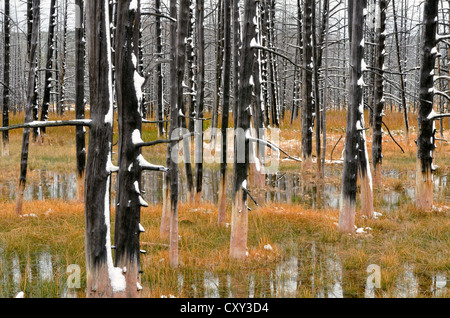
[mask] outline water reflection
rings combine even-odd
[[[250,188],[253,196],[259,204],[277,202],[301,204],[307,207],[322,209],[326,208],[339,209],[340,186],[335,184],[305,180],[299,172],[280,173],[265,175],[266,183],[265,188]],[[37,200],[52,199],[75,200],[77,192],[77,179],[75,173],[59,173],[48,171],[39,171],[38,181],[30,180],[27,184],[24,196],[25,200]],[[389,170],[383,172],[384,177],[397,178],[406,178],[411,181],[393,189],[385,189],[375,195],[380,195],[374,201],[383,212],[388,212],[397,208],[403,203],[413,200],[415,196],[414,179],[414,172],[406,171]],[[141,189],[145,200],[151,204],[157,204],[162,202],[162,195],[163,173],[148,171],[143,173]],[[205,202],[217,203],[220,178],[219,171],[208,169],[203,171],[204,179],[202,190],[202,197]],[[433,180],[435,200],[446,202],[450,197],[450,189],[447,175],[435,175]],[[17,190],[15,180],[10,180],[0,185],[0,196],[14,201]],[[187,188],[184,171],[179,174],[180,198],[182,202],[186,201]],[[228,199],[231,197],[232,173],[228,173],[227,184]],[[115,203],[116,178],[113,174],[112,183],[112,204]]]

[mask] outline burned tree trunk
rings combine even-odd
[[[25,109],[25,123],[31,122],[33,119],[33,111],[35,104],[36,93],[37,65],[37,43],[39,28],[39,20],[40,0],[32,0],[32,21],[31,32],[29,40],[29,54],[28,52],[29,60],[28,80],[27,93],[27,99]],[[27,170],[30,133],[30,128],[24,128],[23,132],[21,153],[20,174],[19,183],[18,187],[15,210],[17,214],[21,214],[23,207],[23,200],[26,181]]]
[[[111,158],[112,142],[113,112],[112,79],[112,63],[110,37],[109,7],[107,0],[86,1],[86,28],[98,32],[87,32],[87,43],[89,62],[89,74],[91,114],[92,123],[89,130],[89,144],[85,184],[85,249],[86,255],[87,297],[111,297],[117,293],[123,293],[126,288],[126,282],[122,268],[114,267],[112,257],[110,213],[110,190],[111,174],[119,169],[112,164]]]
[[[156,67],[156,74],[157,78],[156,83],[156,119],[158,122],[158,135],[160,136],[164,135],[164,125],[163,121],[164,117],[163,106],[163,79],[162,64],[158,63]],[[156,52],[158,59],[163,59],[162,33],[161,22],[161,17],[159,16],[161,8],[161,0],[155,0],[155,9],[156,13],[155,22],[156,38],[155,42],[156,48]]]
[[[178,198],[178,180],[173,176],[178,174],[178,166],[172,159],[171,155],[173,147],[173,143],[169,143],[167,147],[166,160],[166,164],[170,171],[171,172],[165,175],[163,183],[163,208],[160,229],[160,237],[165,240],[169,240],[171,227],[172,209],[177,209],[177,206],[171,207],[173,197],[176,203]],[[177,86],[176,88],[177,80],[176,56],[177,38],[177,26],[176,22],[177,16],[177,7],[176,0],[170,0],[170,16],[172,19],[170,25],[170,45],[171,49],[170,56],[170,72],[169,77],[170,85],[170,118],[168,135],[170,139],[173,133],[173,132],[178,126],[178,118],[179,114],[177,104]],[[171,185],[171,180],[175,180],[175,185]],[[175,190],[175,194],[170,192]]]
[[[397,18],[395,5],[395,1],[392,0],[393,13],[394,21],[394,34],[396,49],[399,76],[400,78],[400,90],[402,106],[403,113],[404,117],[405,131],[405,136],[407,144],[409,144],[409,126],[408,115],[407,117],[408,112],[406,100],[405,91],[406,90],[404,77],[403,73],[401,57],[399,39],[397,22]]]
[[[226,204],[227,182],[227,131],[229,118],[230,102],[231,63],[231,2],[225,0],[223,9],[224,11],[224,18],[223,22],[224,26],[224,68],[223,103],[222,120],[221,133],[222,137],[221,144],[220,177],[218,211],[218,225],[224,225],[226,220]]]
[[[85,51],[84,28],[84,0],[76,0],[75,5],[76,14],[75,29],[75,115],[76,119],[85,119],[85,90],[84,86],[85,66]],[[78,181],[77,186],[77,194],[78,200],[84,200],[84,179],[86,160],[86,152],[85,129],[82,127],[76,127],[76,154],[77,176]]]
[[[138,293],[138,288],[140,281],[140,247],[139,243],[140,229],[140,214],[141,206],[148,206],[141,197],[140,186],[141,180],[140,149],[133,144],[134,139],[140,139],[142,127],[142,107],[141,109],[143,79],[137,71],[137,48],[133,44],[134,31],[139,29],[139,22],[136,18],[136,7],[130,7],[131,0],[118,2],[117,11],[117,24],[115,40],[117,45],[115,47],[115,68],[119,131],[119,151],[118,196],[115,220],[115,266],[126,269],[125,276],[127,284],[124,293],[126,297],[136,297]]]
[[[362,199],[366,203],[362,203],[364,213],[373,214],[373,198],[371,202],[371,178],[366,147],[365,138],[363,99],[363,87],[364,85],[362,73],[364,47],[363,34],[365,1],[358,1],[354,0],[349,7],[353,10],[350,21],[351,25],[350,62],[350,76],[349,99],[346,134],[343,175],[340,201],[339,228],[341,231],[350,233],[354,231],[356,199],[357,183],[357,174],[359,173],[361,177]],[[372,205],[371,213],[364,210],[370,207],[370,201]]]
[[[435,136],[436,130],[434,125],[433,110],[433,104],[434,90],[433,83],[435,62],[437,53],[436,44],[438,0],[426,0],[424,5],[423,22],[422,49],[423,53],[420,74],[420,87],[419,100],[418,123],[417,152],[416,177],[416,206],[421,209],[427,211],[431,211],[433,204],[433,152],[435,148]]]
[[[54,34],[56,23],[56,0],[51,0],[50,7],[49,26],[48,30],[47,47],[47,55],[45,76],[44,85],[44,90],[42,103],[40,120],[43,121],[48,120],[48,116],[50,101],[50,97],[52,85],[52,81],[54,45]],[[45,128],[41,128],[41,133],[45,133]]]
[[[67,4],[67,0],[63,0],[64,11],[63,16],[63,35],[61,51],[61,65],[59,81],[59,87],[58,106],[59,104],[58,111],[58,115],[63,115],[65,111],[65,95],[66,91],[65,82],[67,63],[66,59],[67,53],[67,23],[68,15],[67,8],[68,10]]]
[[[197,0],[197,9],[196,9],[198,40],[197,78],[196,115],[197,118],[203,118],[205,87],[205,48],[204,25],[203,27],[204,19],[204,0]],[[196,185],[195,202],[200,203],[201,199],[203,176],[203,122],[199,119],[194,120],[195,142],[195,181]]]
[[[387,4],[386,0],[380,0],[378,14],[379,24],[377,29],[376,58],[375,86],[374,90],[375,96],[373,118],[373,132],[372,155],[372,160],[374,175],[374,184],[381,187],[381,175],[382,153],[382,118],[384,114],[383,112],[385,101],[383,97],[384,96],[383,85],[384,64],[386,31],[386,12]]]
[[[3,87],[3,95],[2,122],[2,126],[5,127],[9,126],[9,118],[10,96],[10,31],[10,0],[5,0],[4,5],[4,54],[3,77],[4,84]],[[9,156],[9,131],[2,131],[2,156]]]
[[[304,3],[303,26],[303,70],[302,103],[301,119],[302,123],[302,153],[305,169],[310,167],[312,160],[312,145],[313,121],[312,117],[313,101],[312,83],[313,67],[312,26],[312,6],[313,8],[312,0],[305,0]]]
[[[247,138],[250,133],[251,105],[252,101],[252,84],[250,80],[254,63],[254,50],[252,47],[252,41],[255,37],[255,29],[256,25],[253,22],[256,16],[256,2],[251,0],[246,0],[244,6],[244,21],[242,33],[242,47],[240,57],[240,82],[238,98],[239,97],[237,125],[235,134],[233,183],[232,206],[231,234],[230,243],[230,256],[233,258],[242,259],[246,257],[248,229],[248,208],[247,203],[248,185],[247,181],[249,161],[249,142]]]

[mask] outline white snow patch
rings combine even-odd
[[[132,143],[136,145],[136,144],[143,143],[143,140],[141,138],[141,134],[139,130],[137,129],[135,129],[132,134]]]
[[[264,244],[264,249],[267,250],[268,250],[272,251],[273,249],[271,245],[270,244],[266,244],[265,246]]]

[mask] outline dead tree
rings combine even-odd
[[[2,122],[2,126],[5,127],[9,126],[9,118],[10,96],[11,92],[10,91],[10,0],[4,0],[4,54],[3,77],[3,95]],[[9,131],[2,131],[2,156],[9,156]]]
[[[33,109],[35,108],[37,69],[37,42],[39,30],[39,20],[40,0],[32,0],[32,19],[31,32],[29,40],[29,50],[28,54],[29,58],[28,83],[27,90],[27,99],[25,109],[25,117],[24,122],[27,123],[33,121]],[[23,200],[27,174],[28,158],[30,131],[30,128],[24,128],[23,130],[21,154],[20,175],[16,201],[16,205],[15,210],[17,214],[21,214],[23,207]]]
[[[238,96],[239,100],[237,112],[239,115],[237,119],[237,125],[235,134],[234,155],[233,187],[232,196],[232,218],[231,223],[230,256],[233,258],[242,259],[246,257],[248,229],[248,208],[247,203],[248,187],[249,145],[250,126],[252,97],[253,85],[250,80],[254,63],[254,50],[252,47],[252,39],[254,42],[256,25],[253,21],[256,16],[256,2],[252,0],[246,0],[244,4],[244,20],[242,32],[242,47],[240,57],[240,74],[239,79],[240,83]]]
[[[383,82],[385,49],[386,29],[386,14],[387,2],[384,0],[379,0],[378,17],[378,23],[376,41],[376,64],[375,66],[377,70],[375,73],[374,104],[373,119],[373,131],[372,154],[372,160],[374,175],[374,184],[381,187],[381,175],[382,153],[382,122],[384,114],[383,109],[384,111],[385,100],[383,96],[384,92],[383,89],[384,87]]]
[[[196,120],[194,121],[195,141],[195,151],[194,155],[195,159],[195,202],[200,203],[201,201],[201,197],[203,177],[203,122],[197,118],[203,118],[205,89],[205,39],[203,22],[204,24],[204,0],[197,0],[196,18],[197,22],[197,45],[198,49],[197,54],[197,81],[196,110]]]
[[[221,143],[220,180],[219,191],[218,216],[218,225],[224,225],[226,220],[226,204],[227,182],[227,131],[229,118],[230,104],[231,65],[231,1],[225,1],[223,7],[224,13],[223,17],[224,33],[224,61],[223,65],[224,69],[223,78],[224,78],[223,91],[222,123],[221,130],[222,139]]]
[[[47,44],[47,54],[45,75],[44,84],[44,88],[40,120],[43,121],[48,120],[48,115],[50,103],[50,97],[51,93],[52,83],[53,75],[52,77],[53,69],[53,59],[55,44],[54,35],[56,23],[56,0],[51,0],[50,5],[50,9]],[[41,133],[45,133],[45,128],[41,128]]]
[[[75,5],[76,20],[75,23],[75,118],[83,120],[85,117],[85,90],[84,86],[85,68],[85,51],[84,28],[84,0],[76,0]],[[76,159],[78,184],[77,193],[78,200],[82,200],[84,196],[84,179],[86,160],[86,152],[85,129],[82,127],[76,127]]]
[[[304,163],[304,167],[307,168],[311,164],[312,156],[312,146],[313,120],[312,116],[313,104],[313,88],[312,84],[313,66],[312,28],[312,9],[313,7],[312,0],[304,0],[303,27],[303,70],[302,103],[301,119],[302,123],[302,155]]]
[[[353,11],[349,13],[351,26],[350,31],[351,36],[350,49],[350,77],[349,98],[344,156],[344,164],[340,202],[339,227],[341,231],[350,233],[354,231],[356,202],[357,180],[358,172],[361,178],[362,198],[365,201],[365,197],[373,194],[363,187],[371,188],[371,182],[370,169],[368,169],[368,159],[365,138],[363,99],[363,70],[364,43],[363,38],[364,12],[367,1],[350,1],[349,10]],[[366,213],[364,206],[369,206],[371,203],[362,203],[364,212]],[[373,214],[373,200],[372,203],[372,209],[371,214]]]
[[[87,297],[111,297],[117,293],[123,293],[127,287],[123,269],[114,266],[112,257],[110,211],[110,190],[111,174],[117,171],[118,167],[114,166],[111,161],[113,120],[112,71],[112,59],[111,54],[109,8],[107,0],[86,1],[86,30],[97,30],[97,32],[87,32],[88,63],[89,67],[90,99],[92,124],[89,130],[89,146],[87,160],[85,183],[85,247],[86,257]]]
[[[395,4],[395,0],[392,0],[393,15],[394,19],[393,18],[394,26],[394,34],[396,50],[398,69],[400,80],[400,90],[402,106],[403,113],[404,117],[405,129],[405,135],[406,141],[409,145],[409,129],[408,112],[405,92],[406,90],[401,58],[400,46],[399,41],[399,35],[397,22],[397,18]],[[406,55],[406,50],[405,53]]]
[[[419,99],[418,122],[417,152],[416,175],[416,206],[421,209],[427,211],[431,211],[433,206],[433,153],[436,147],[435,142],[435,138],[436,130],[434,121],[439,118],[433,110],[433,99],[435,94],[434,83],[434,71],[437,52],[436,48],[437,40],[436,36],[437,28],[438,0],[426,0],[424,5],[423,18],[422,51],[423,52],[420,73],[420,84]]]
[[[177,209],[178,195],[178,179],[175,177],[178,173],[178,167],[171,156],[172,150],[174,145],[170,142],[167,146],[166,159],[166,165],[171,171],[165,175],[163,186],[163,208],[160,229],[160,237],[165,240],[170,240],[171,224],[171,220],[173,213],[172,209]],[[177,7],[176,0],[171,0],[170,3],[169,13],[171,18],[170,27],[170,65],[169,75],[170,89],[170,116],[168,136],[172,136],[173,132],[178,126],[178,121],[179,113],[177,105],[177,69],[176,60],[177,38]],[[174,207],[170,206],[173,202],[177,203]],[[173,180],[176,184],[171,184]]]
[[[156,119],[158,122],[158,132],[159,136],[164,135],[164,131],[163,114],[164,114],[163,107],[163,80],[162,63],[158,63],[156,67],[156,74],[157,78],[156,83]],[[155,0],[155,14],[156,12],[155,21],[155,27],[156,37],[155,41],[157,58],[163,60],[162,32],[161,23],[161,18],[159,14],[161,13],[161,0]]]

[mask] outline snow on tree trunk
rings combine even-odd
[[[118,293],[123,293],[127,287],[123,269],[114,267],[112,257],[110,213],[110,193],[111,173],[119,169],[112,165],[111,158],[112,144],[113,110],[112,64],[109,22],[109,10],[108,1],[104,0],[86,2],[86,29],[98,32],[87,32],[87,42],[89,62],[89,72],[91,115],[92,121],[89,132],[89,144],[85,182],[86,193],[85,202],[85,243],[87,287],[86,293],[87,297],[111,297]]]
[[[76,0],[75,5],[76,14],[75,29],[75,115],[76,119],[85,119],[85,90],[84,86],[85,66],[85,50],[84,27],[84,0]],[[79,201],[84,200],[84,180],[86,161],[86,152],[85,129],[82,127],[76,127],[76,149],[77,181],[77,197]]]
[[[353,1],[349,7],[353,9],[350,20],[351,26],[350,31],[351,35],[350,54],[350,76],[349,99],[345,145],[344,152],[344,163],[342,184],[340,201],[339,228],[341,231],[350,233],[354,231],[355,217],[357,182],[357,173],[361,175],[362,200],[366,203],[362,203],[364,213],[373,214],[373,201],[371,187],[371,178],[365,138],[363,99],[363,88],[364,84],[362,71],[364,47],[363,34],[365,1]]]
[[[254,50],[251,46],[251,42],[255,41],[256,31],[255,33],[256,2],[250,0],[246,0],[244,4],[244,21],[242,33],[242,47],[240,57],[240,74],[239,78],[240,82],[238,95],[239,101],[238,108],[237,129],[235,133],[235,140],[233,182],[232,207],[231,233],[230,244],[230,256],[233,258],[242,259],[246,257],[247,249],[248,221],[247,192],[247,184],[249,160],[249,145],[248,138],[250,131],[252,92],[253,85],[250,80],[254,63]]]
[[[27,99],[25,109],[25,123],[31,122],[33,118],[33,111],[35,104],[36,93],[37,53],[37,42],[39,30],[39,22],[40,0],[33,0],[32,5],[31,33],[29,39],[29,50],[28,54],[29,58],[28,83],[27,92]],[[17,193],[15,210],[17,214],[21,214],[23,209],[23,200],[26,181],[28,161],[30,128],[24,128],[23,130],[21,154],[20,173],[18,189]]]
[[[438,0],[426,0],[424,5],[423,22],[422,48],[423,54],[420,72],[420,86],[419,99],[418,124],[417,151],[416,176],[416,206],[420,209],[427,211],[431,211],[433,204],[433,153],[435,149],[435,135],[436,131],[433,118],[429,117],[433,112],[433,106],[434,88],[433,86],[435,62],[437,53],[436,48],[437,17],[438,9]]]
[[[378,18],[378,22],[376,42],[376,61],[375,86],[374,90],[375,96],[373,118],[373,131],[372,154],[372,160],[374,175],[374,185],[381,186],[381,175],[382,153],[382,122],[384,113],[383,113],[385,102],[383,97],[384,91],[383,92],[384,57],[386,33],[386,12],[387,4],[385,0],[379,0]]]

